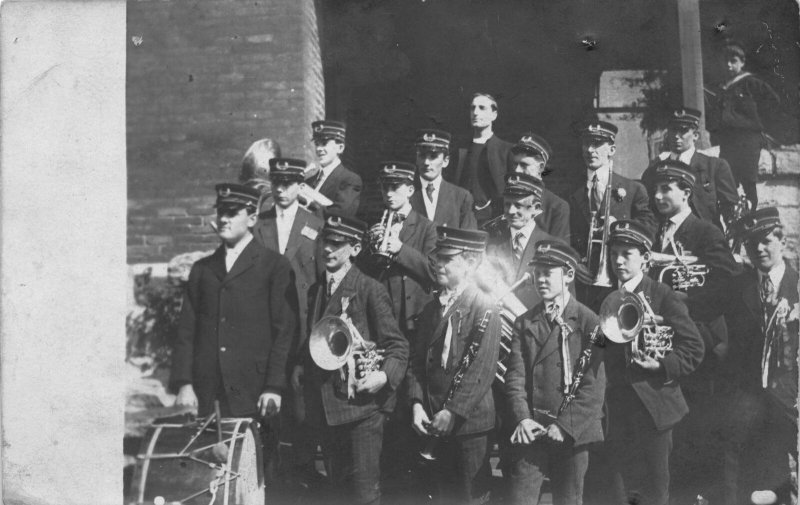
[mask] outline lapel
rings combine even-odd
[[[276,211],[275,207],[264,213],[264,218],[260,219],[258,224],[254,230],[257,237],[266,247],[277,252],[279,247],[276,221],[277,217]]]
[[[587,224],[591,221],[589,205],[587,194],[585,186],[580,186],[572,195],[572,199]]]
[[[225,249],[224,245],[220,245],[220,246],[212,255],[209,262],[209,268],[216,277],[221,281],[226,277],[225,254]]]
[[[336,190],[338,183],[337,181],[344,169],[342,164],[340,163],[331,173],[326,179],[322,185],[319,189],[319,192],[325,194],[326,191]]]
[[[399,234],[399,240],[405,244],[406,243],[410,242],[411,237],[413,237],[419,218],[417,212],[412,209],[402,224]]]
[[[539,328],[539,336],[534,337],[537,343],[538,351],[534,362],[534,366],[559,349],[559,337],[560,327],[554,324],[551,330],[550,324],[544,311],[544,304],[542,304],[542,308],[537,317]],[[580,334],[577,332],[578,328],[578,307],[575,299],[572,295],[562,314],[564,321],[571,329],[570,333],[563,338],[566,338],[570,347],[571,354],[575,354],[573,347],[582,345]]]
[[[428,219],[433,221],[442,216],[445,211],[445,207],[452,197],[451,193],[451,189],[446,181],[442,180],[442,183],[440,184],[439,193],[435,210],[434,215]],[[458,227],[461,223],[444,223],[445,225],[453,227]]]
[[[528,269],[528,262],[532,260],[535,252],[535,244],[544,238],[543,233],[538,225],[536,225],[527,243],[516,269],[516,279],[519,279],[524,272]]]
[[[797,272],[786,262],[786,269],[778,290],[778,298],[786,298],[789,303],[793,305],[798,302],[798,283],[799,277]]]
[[[751,316],[758,319],[760,322],[762,315],[761,303],[759,289],[758,275],[756,269],[749,269],[742,274],[743,278],[743,281],[740,286],[742,290],[741,293],[742,300],[745,306],[751,312]]]
[[[491,175],[496,189],[501,195],[505,184],[504,178],[506,170],[506,166],[495,166],[504,162],[503,157],[501,152],[502,142],[494,133],[486,142],[486,149],[487,159]]]
[[[340,283],[328,302],[323,315],[326,316],[331,315],[336,316],[340,316],[342,311],[342,298],[351,298],[356,295],[357,291],[356,287],[359,275],[359,271],[355,265],[352,265],[347,273]],[[324,286],[325,281],[322,282]]]
[[[414,193],[411,197],[410,202],[413,210],[414,210],[422,215],[426,215],[426,209],[424,201],[422,194],[423,180],[422,182],[418,176],[415,181],[415,189]],[[425,181],[424,184],[428,184]]]
[[[227,283],[247,271],[254,266],[255,261],[259,254],[259,246],[254,238],[244,249],[235,262],[232,267],[223,280],[223,283]],[[223,257],[223,266],[224,264],[224,255]]]
[[[436,327],[428,344],[430,348],[440,339],[444,338],[448,323],[452,318],[452,324],[451,355],[457,352],[458,330],[461,326],[460,323],[465,316],[469,312],[471,297],[472,299],[470,287],[466,287],[444,315],[440,319]],[[437,308],[441,313],[441,305]]]
[[[692,249],[693,243],[692,236],[692,232],[698,219],[694,214],[689,214],[677,229],[674,235],[675,241],[680,243],[685,249]],[[695,253],[698,251],[692,251]]]
[[[302,208],[298,208],[288,239],[286,249],[284,255],[287,258],[292,258],[297,251],[302,240],[301,232],[306,224],[307,222],[307,214]]]

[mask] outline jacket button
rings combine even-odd
[[[220,321],[221,323],[225,323],[227,319],[227,318],[223,316],[223,317],[220,318]]]
[[[220,352],[226,352],[226,347],[222,346],[221,348],[220,346]]]
[[[557,362],[556,365],[559,369],[560,368],[562,367],[562,363],[561,362]]]

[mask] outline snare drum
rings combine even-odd
[[[222,444],[218,444],[216,421],[203,429],[202,419],[188,424],[158,424],[149,429],[144,439],[138,456],[129,498],[126,502],[130,505],[169,505],[173,504],[198,505],[264,505],[265,499],[261,441],[257,423],[249,418],[224,418],[221,423],[222,433]]]

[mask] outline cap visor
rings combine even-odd
[[[435,247],[432,254],[449,256],[456,255],[460,253],[464,252],[464,250],[455,248],[447,247]]]

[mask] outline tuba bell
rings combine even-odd
[[[663,318],[653,313],[652,309],[643,294],[625,292],[618,290],[611,293],[603,302],[600,309],[600,327],[603,334],[607,339],[615,343],[630,343],[632,351],[642,353],[656,359],[661,359],[672,350],[673,328],[663,325]]]

